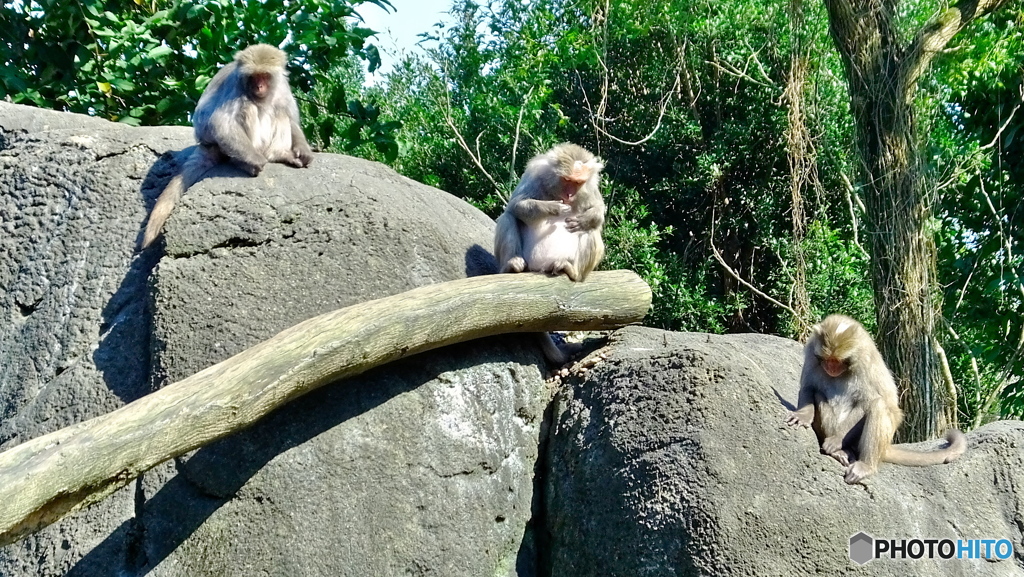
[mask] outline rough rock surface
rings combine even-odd
[[[322,153],[307,170],[270,165],[259,178],[244,177],[230,167],[220,167],[187,192],[167,224],[165,240],[143,253],[134,252],[147,211],[192,140],[189,128],[135,129],[84,117],[0,103],[0,302],[11,321],[0,321],[0,442],[10,445],[102,413],[225,358],[300,321],[332,309],[416,287],[493,270],[490,219],[446,193],[409,181],[381,165]],[[155,469],[110,498],[0,551],[0,576],[95,575],[223,576],[238,575],[532,575],[535,571],[530,528],[535,460],[547,390],[541,378],[542,359],[528,338],[490,339],[418,356],[316,392],[280,410],[251,429]]]
[[[0,449],[107,412],[150,391],[150,323],[147,277],[159,253],[134,254],[134,244],[146,214],[146,205],[169,175],[169,162],[156,162],[163,151],[184,146],[192,140],[190,129],[134,129],[92,118],[0,103]],[[0,576],[61,575],[135,513],[135,492],[129,486],[87,511],[59,522],[17,544],[0,549]]]
[[[289,405],[251,429],[200,450],[177,463],[177,475],[148,475],[142,486],[145,566],[152,576],[338,575],[345,576],[423,574],[454,575],[533,575],[535,560],[527,524],[531,516],[533,478],[544,400],[538,393],[540,357],[526,344],[510,347],[505,339],[495,338],[410,358],[358,378],[328,386]],[[534,357],[534,365],[513,361]]]
[[[788,429],[783,423],[796,398],[801,361],[801,346],[785,339],[755,335],[682,334],[630,327],[614,334],[606,360],[582,376],[569,379],[557,398],[547,455],[548,471],[544,500],[552,577],[608,576],[773,575],[1020,575],[1024,566],[1022,539],[1024,511],[1019,490],[1024,484],[1024,423],[999,422],[970,433],[968,453],[951,464],[922,468],[886,465],[862,487],[845,485],[840,464],[820,454],[812,431]],[[875,560],[859,568],[848,557],[849,538],[861,531],[880,539],[1009,539],[1018,551],[1008,560]]]
[[[416,287],[495,271],[496,265],[489,251],[493,236],[493,220],[455,196],[414,182],[377,163],[340,155],[318,154],[310,168],[296,169],[271,163],[258,178],[247,178],[230,166],[221,166],[187,192],[166,226],[166,251],[154,274],[154,320],[156,377],[177,381],[311,317],[355,303],[400,293]]]

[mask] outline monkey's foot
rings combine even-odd
[[[842,439],[838,437],[826,437],[821,444],[821,453],[831,456],[842,450]]]
[[[867,464],[862,461],[856,461],[848,466],[845,474],[844,479],[847,484],[856,484],[875,473],[876,469],[867,465]]]
[[[311,150],[307,147],[303,149],[295,149],[295,155],[299,162],[301,167],[305,167],[311,164],[313,160],[313,155]]]
[[[241,160],[237,160],[236,165],[253,177],[258,176],[262,171],[265,165],[252,162]]]
[[[554,339],[551,333],[541,333],[541,340],[542,350],[547,360],[552,364],[560,366],[568,362],[570,357],[569,353],[562,349]]]
[[[579,276],[576,266],[569,262],[558,262],[553,265],[550,273],[554,275],[565,274],[568,278],[574,282],[578,282]]]
[[[526,263],[522,256],[516,256],[509,259],[502,267],[500,271],[502,273],[518,273],[523,272],[526,268]]]
[[[849,466],[854,460],[853,455],[849,451],[841,449],[833,452],[825,453],[824,448],[822,452],[833,458],[843,466]]]

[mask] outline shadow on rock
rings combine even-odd
[[[151,249],[134,254],[128,270],[116,291],[103,307],[99,343],[93,354],[93,362],[102,375],[106,385],[123,403],[129,403],[151,392],[150,369],[150,343],[152,312],[149,303],[149,278],[161,255],[160,249]],[[152,166],[142,182],[140,193],[149,213],[157,196],[173,173],[175,163],[170,155],[165,155]],[[144,221],[137,236],[136,243],[141,237]]]
[[[369,411],[398,395],[414,389],[433,377],[417,376],[403,367],[374,370],[361,377],[330,384],[299,399],[276,411],[252,427],[175,460],[177,473],[146,501],[139,490],[139,517],[128,520],[73,567],[67,577],[81,577],[118,574],[107,565],[117,549],[128,548],[123,553],[134,567],[129,570],[140,576],[147,574],[179,546],[218,509],[234,497],[250,478],[275,457],[352,418]]]
[[[466,251],[465,261],[466,265],[465,272],[467,277],[471,277],[496,274],[498,270],[496,259],[488,250],[478,244],[475,244]]]

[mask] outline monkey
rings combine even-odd
[[[190,154],[179,173],[172,178],[159,197],[151,212],[141,245],[143,250],[156,239],[181,195],[215,165],[226,160],[233,163],[251,176],[258,176],[267,162],[276,162],[299,168],[307,167],[313,160],[312,151],[299,124],[299,111],[287,79],[286,54],[275,46],[258,43],[236,53],[232,62],[223,67],[212,79],[201,96],[192,118],[195,136],[199,144]]]
[[[583,281],[596,267],[604,256],[604,246],[601,234],[604,221],[605,207],[599,188],[600,173],[603,168],[603,163],[587,150],[575,144],[562,143],[530,160],[504,211],[496,221],[495,250],[500,273],[534,271],[555,275],[564,274],[572,281]],[[547,333],[541,333],[541,344],[545,357],[554,364],[561,365],[568,361],[568,356]]]
[[[946,433],[947,447],[929,452],[916,451],[892,444],[894,434],[902,423],[904,415],[899,405],[896,384],[872,338],[859,322],[844,315],[830,315],[813,328],[805,348],[805,356],[797,409],[789,414],[786,423],[791,426],[812,427],[821,442],[821,452],[834,458],[845,467],[844,480],[849,484],[855,484],[876,473],[881,461],[908,466],[924,466],[950,462],[964,453],[967,445],[966,438],[959,430],[951,429]]]
[[[533,271],[557,275],[564,273],[572,281],[583,281],[596,267],[604,256],[604,246],[601,235],[605,213],[605,206],[599,190],[600,173],[603,168],[602,162],[585,149],[575,144],[562,143],[530,160],[504,211],[496,221],[495,252],[501,273]]]

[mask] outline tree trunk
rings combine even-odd
[[[788,109],[786,138],[790,174],[793,264],[794,272],[791,305],[796,317],[792,324],[797,327],[799,340],[804,341],[810,329],[810,302],[807,290],[804,244],[806,233],[806,215],[804,207],[804,191],[817,183],[817,167],[814,144],[806,123],[807,119],[804,111],[806,82],[809,65],[809,59],[804,39],[803,28],[804,24],[802,0],[790,0],[789,7],[791,44],[790,67],[784,96]]]
[[[492,275],[432,285],[338,310],[305,321],[226,360],[112,412],[20,444],[0,454],[0,547],[56,521],[69,511],[96,502],[158,464],[249,426],[276,408],[323,385],[397,359],[450,344],[500,333],[608,329],[642,321],[651,304],[651,289],[631,271],[594,272],[582,284],[538,274]]]
[[[878,327],[877,343],[895,377],[907,417],[898,437],[901,441],[915,441],[941,434],[949,426],[956,425],[956,390],[944,384],[933,333],[940,306],[936,275],[936,250],[929,224],[933,217],[933,196],[923,179],[913,107],[918,80],[938,52],[969,22],[1009,2],[1005,0],[967,0],[940,11],[924,25],[909,44],[903,44],[897,18],[900,11],[898,0],[825,0],[829,15],[830,32],[844,63],[863,181],[866,210],[865,226],[871,251],[871,272]]]

